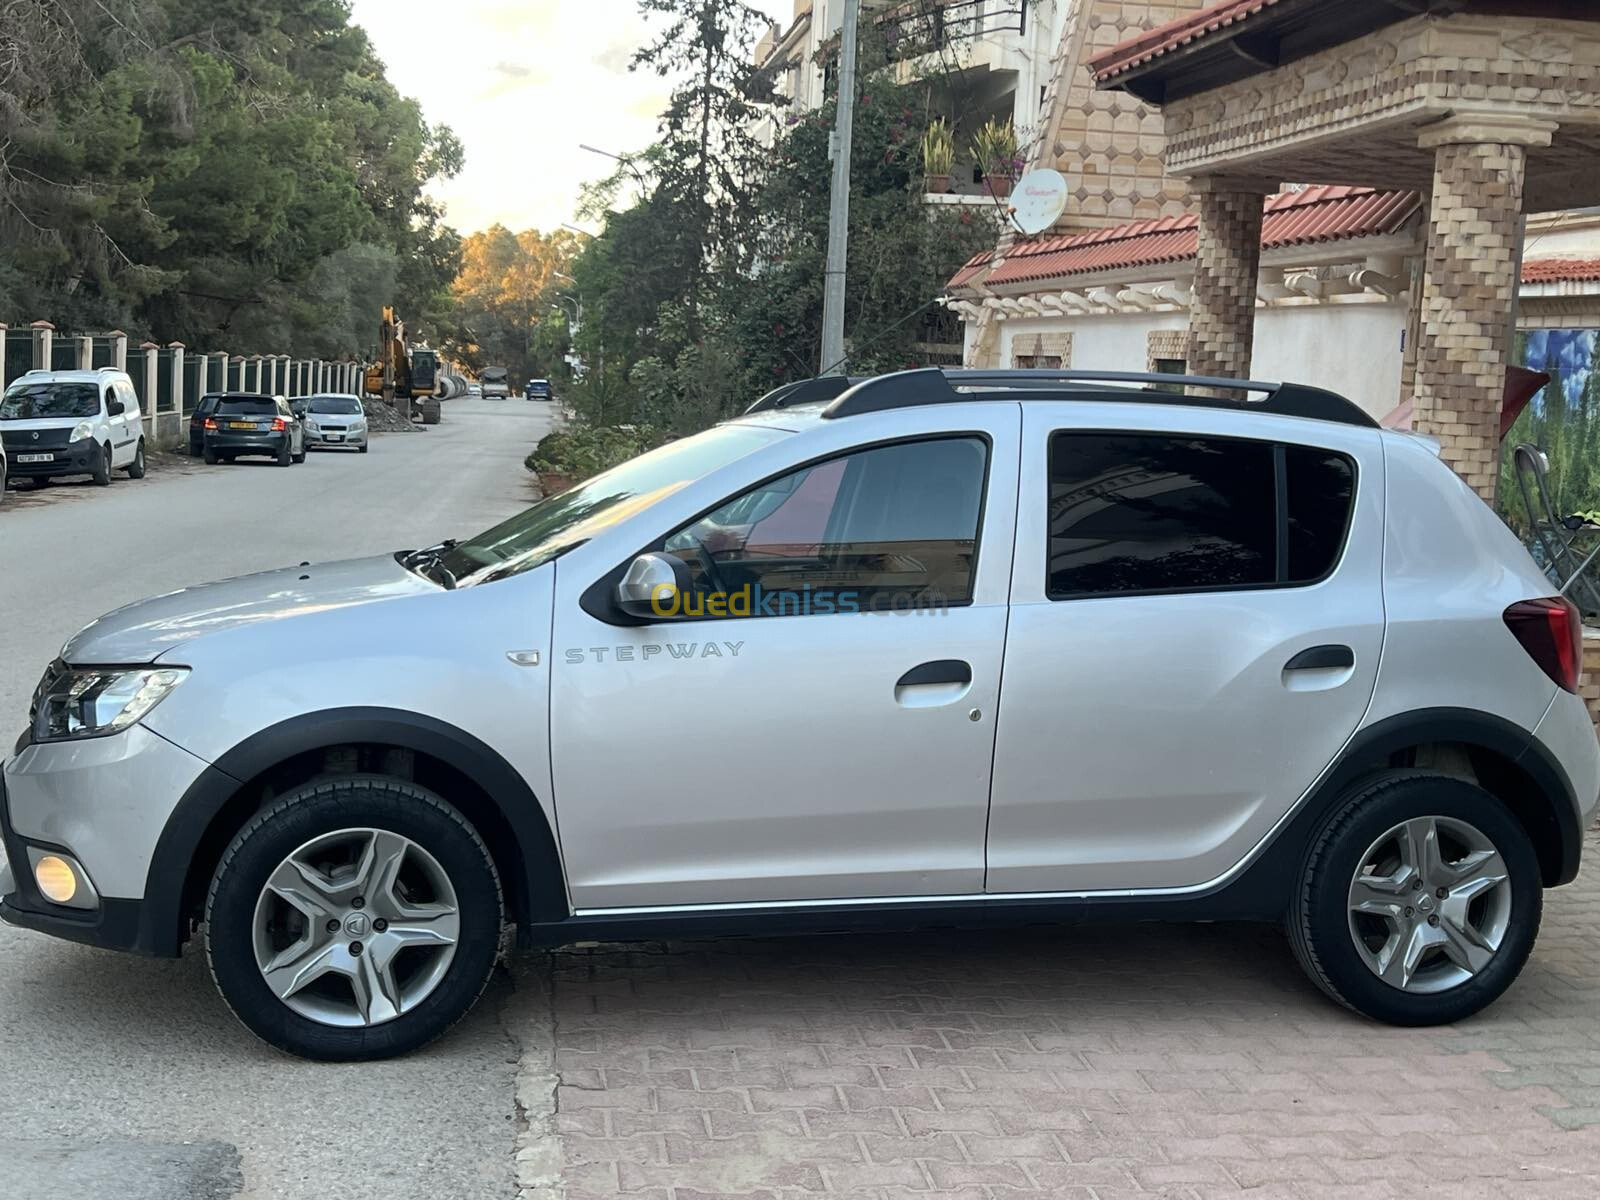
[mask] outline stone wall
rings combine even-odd
[[[1068,182],[1068,209],[1056,228],[1063,230],[1109,226],[1132,220],[1182,214],[1186,209],[1186,182],[1167,176],[1163,160],[1165,141],[1160,113],[1126,94],[1098,91],[1085,63],[1093,55],[1145,30],[1206,6],[1212,0],[1062,0],[1069,4],[1044,103],[1043,126],[1029,168],[1051,167],[1061,172]]]

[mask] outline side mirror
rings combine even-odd
[[[110,416],[121,416],[125,411],[125,404],[119,399],[112,399],[107,402],[107,411]]]
[[[620,610],[629,616],[650,621],[670,619],[678,610],[691,589],[692,583],[687,565],[674,555],[663,553],[645,553],[634,559],[617,586],[615,599]]]

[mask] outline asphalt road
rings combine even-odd
[[[235,1022],[215,992],[202,957],[192,951],[181,961],[139,960],[0,926],[0,1200],[58,1194],[81,1200],[181,1200],[229,1197],[513,1197],[514,1073],[520,1050],[503,1010],[516,1001],[510,977],[498,977],[473,1014],[441,1042],[405,1060],[347,1067],[305,1063],[264,1047]],[[520,460],[551,422],[544,404],[459,400],[445,405],[445,423],[422,432],[376,435],[370,453],[318,452],[288,470],[263,463],[208,467],[186,460],[162,461],[140,482],[119,478],[108,490],[68,481],[39,492],[12,489],[0,509],[0,744],[8,746],[25,719],[28,697],[42,669],[74,630],[107,610],[158,592],[256,570],[422,545],[487,527],[530,503],[535,495]]]

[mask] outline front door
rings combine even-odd
[[[1016,405],[996,405],[971,432],[867,447],[808,464],[734,497],[655,543],[687,564],[693,584],[680,611],[645,625],[614,624],[586,613],[579,600],[595,581],[558,562],[551,713],[555,802],[572,899],[577,910],[980,894],[1014,522],[1019,415]]]
[[[1130,420],[1124,429],[1077,428],[1070,406],[1037,404],[1025,416],[1022,496],[990,829],[987,886],[989,892],[1106,892],[1195,888],[1221,878],[1245,858],[1331,762],[1358,726],[1372,696],[1384,626],[1381,586],[1383,464],[1378,430],[1196,410],[1177,434],[1146,423],[1172,420],[1170,412]]]

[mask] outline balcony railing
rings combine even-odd
[[[1027,0],[915,0],[884,15],[878,22],[893,59],[906,60],[994,35],[1026,33],[1027,29]]]

